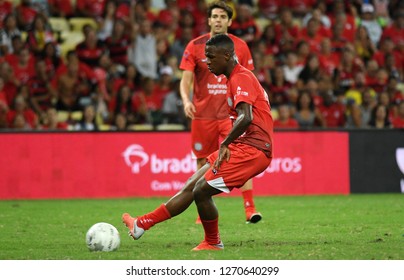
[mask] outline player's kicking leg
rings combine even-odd
[[[129,234],[135,239],[139,239],[146,231],[156,224],[164,221],[181,213],[186,210],[189,206],[194,200],[193,195],[193,190],[197,181],[201,178],[208,169],[210,164],[206,164],[205,166],[200,169],[190,177],[181,191],[180,191],[164,204],[161,205],[153,211],[141,216],[133,217],[129,214],[125,212],[122,216],[122,220],[123,222],[129,230]]]

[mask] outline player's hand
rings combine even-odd
[[[221,163],[224,161],[222,160],[226,160],[226,162],[228,162],[230,158],[231,153],[227,145],[221,145],[219,151],[218,157],[214,163],[214,168],[218,170],[220,169]]]
[[[184,111],[186,116],[192,119],[194,119],[194,114],[196,111],[194,104],[190,101],[188,101],[184,103]]]

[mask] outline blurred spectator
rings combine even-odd
[[[186,128],[188,121],[184,113],[183,104],[180,94],[179,87],[180,80],[174,81],[173,90],[166,94],[163,103],[161,111],[162,113],[162,123],[183,124]]]
[[[109,104],[109,108],[111,113],[112,121],[113,122],[118,114],[124,115],[126,119],[128,124],[134,124],[137,120],[137,113],[134,107],[133,102],[133,92],[130,87],[126,84],[122,84],[119,89],[117,94],[115,98],[112,98]]]
[[[208,8],[207,3],[209,1],[202,0],[198,0],[196,1],[197,9],[193,10],[192,14],[195,20],[195,31],[197,35],[198,36],[199,36],[208,32],[208,23],[207,21],[208,17],[207,12]]]
[[[397,115],[394,119],[393,117],[392,124],[393,128],[399,128],[404,129],[404,101],[400,101],[402,102],[398,105]]]
[[[69,0],[68,1],[64,0],[47,0],[48,4],[49,13],[51,17],[64,17],[68,18],[73,17],[75,16],[73,2]]]
[[[291,110],[289,105],[287,104],[281,104],[278,108],[278,117],[274,122],[274,128],[298,128],[299,126],[299,122],[298,124],[297,120],[292,117],[291,116]]]
[[[11,66],[7,62],[3,62],[0,66],[0,76],[3,80],[4,81],[4,85],[3,90],[6,96],[7,103],[10,108],[12,104],[15,97],[17,93],[17,89],[20,84],[20,82],[15,78],[13,70]]]
[[[12,38],[15,37],[20,37],[22,32],[18,29],[15,15],[13,14],[9,14],[8,13],[2,22],[2,27],[0,30],[0,54],[4,56],[10,53],[14,53],[12,42]]]
[[[13,10],[13,3],[7,0],[0,0],[0,28],[4,27],[3,26],[3,23],[5,19],[8,15],[12,14]]]
[[[255,75],[262,86],[268,93],[269,89],[269,86],[271,82],[270,70],[269,69],[265,64],[265,58],[263,54],[261,52],[257,51],[253,51],[252,53],[254,64],[254,68],[252,71]]]
[[[279,11],[285,2],[282,0],[258,0],[258,11],[259,15],[269,19],[274,20],[278,17]]]
[[[172,33],[173,32],[178,28],[178,26],[180,18],[180,10],[177,5],[177,1],[173,0],[164,0],[165,6],[165,8],[161,9],[158,14],[158,18],[161,23],[164,27],[170,29]]]
[[[282,7],[280,11],[279,19],[280,21],[275,24],[275,28],[276,40],[278,45],[282,45],[286,42],[291,41],[293,42],[295,38],[297,38],[299,34],[299,27],[294,23],[291,10],[290,9],[286,7]]]
[[[16,5],[15,10],[16,17],[17,21],[17,25],[20,30],[24,31],[28,31],[31,29],[33,21],[38,13],[31,1],[32,0],[21,0],[20,4]]]
[[[128,122],[126,116],[122,113],[118,113],[117,115],[116,113],[114,120],[113,119],[113,124],[111,125],[110,130],[115,131],[127,131],[128,129]]]
[[[311,52],[318,53],[320,52],[321,42],[325,36],[320,32],[320,21],[313,17],[308,21],[307,27],[305,27],[300,30],[299,39],[300,40],[306,41],[309,45],[310,49]]]
[[[7,119],[8,127],[13,128],[18,128],[23,129],[25,128],[34,129],[38,127],[39,121],[38,117],[35,113],[29,106],[25,98],[21,95],[17,95],[14,100],[12,108],[7,112]]]
[[[307,83],[309,79],[312,79],[319,80],[322,74],[319,61],[318,56],[314,54],[310,54],[301,72],[299,73],[298,78],[296,85],[297,89],[303,89],[303,88]]]
[[[81,67],[78,58],[72,53],[67,62],[65,71],[60,70],[61,74],[57,75],[53,82],[53,85],[57,91],[58,97],[56,105],[56,109],[59,110],[72,112],[73,111],[80,111],[83,105],[89,102],[91,93],[94,88],[95,84],[94,76],[90,76],[90,72],[86,71],[85,68]]]
[[[18,59],[17,64],[13,65],[13,70],[15,77],[20,83],[21,84],[26,84],[30,78],[34,76],[35,74],[35,65],[34,59],[31,55],[28,48],[23,48],[20,52],[18,56]]]
[[[303,27],[307,26],[308,22],[311,18],[317,19],[320,23],[321,27],[320,28],[320,32],[322,32],[322,35],[330,34],[331,22],[330,18],[326,15],[326,5],[324,1],[317,1],[313,8],[310,12],[306,13],[303,19],[302,20],[302,25]]]
[[[31,53],[36,57],[40,57],[42,54],[46,43],[50,42],[55,43],[56,41],[51,30],[47,27],[46,18],[41,14],[37,14],[34,19],[32,24],[32,28],[28,32],[26,42],[29,48]]]
[[[186,45],[188,44],[190,40],[194,38],[194,33],[192,28],[190,27],[183,27],[185,28],[181,28],[180,37],[175,39],[170,48],[170,53],[176,57],[178,62],[181,61]],[[178,64],[177,67],[178,69]]]
[[[387,83],[386,90],[386,91],[389,95],[391,99],[394,104],[398,104],[404,101],[404,91],[402,90],[400,91],[398,87],[399,83],[398,84],[398,79],[392,76],[390,76]]]
[[[366,28],[368,32],[370,38],[372,42],[375,46],[377,46],[382,35],[382,28],[379,22],[375,16],[375,12],[374,7],[372,4],[368,3],[363,3],[361,9],[360,26],[362,26]]]
[[[140,23],[139,33],[136,36],[135,41],[133,47],[129,49],[129,62],[133,63],[142,77],[148,77],[153,79],[157,79],[157,64],[156,43],[156,39],[152,32],[152,28],[150,20],[145,20]]]
[[[29,79],[28,84],[30,93],[30,97],[33,109],[40,118],[42,120],[45,116],[47,109],[51,107],[56,100],[57,95],[54,89],[50,83],[50,79],[47,72],[45,60],[38,60],[35,64],[35,75]]]
[[[386,54],[385,57],[385,63],[384,67],[386,70],[388,76],[392,76],[398,79],[398,80],[403,81],[404,79],[404,68],[402,67],[397,67],[396,58],[397,57],[393,54]],[[404,55],[403,58],[404,60]]]
[[[326,94],[322,97],[324,98],[323,104],[319,106],[319,110],[321,113],[324,121],[327,128],[331,128],[344,127],[345,125],[345,106],[341,97],[343,97],[343,93],[341,91],[337,96],[336,101],[334,96],[330,94]]]
[[[103,16],[105,4],[106,4],[106,0],[80,0],[76,2],[76,16],[83,17],[90,17],[95,19],[100,18]]]
[[[312,8],[316,3],[316,0],[288,0],[284,1],[286,2],[285,4],[290,7],[294,16],[300,18],[307,14]]]
[[[228,33],[233,34],[242,39],[246,42],[251,49],[253,46],[259,39],[261,35],[260,31],[255,21],[255,18],[253,17],[252,8],[250,5],[244,4],[240,4],[236,6],[236,19],[232,20],[232,24],[228,28]]]
[[[47,74],[48,74],[50,79],[51,79],[55,76],[57,69],[63,65],[63,62],[58,53],[57,47],[55,43],[51,42],[45,44],[41,57],[45,61]]]
[[[61,121],[58,120],[58,115],[57,111],[54,107],[50,107],[48,108],[47,108],[45,116],[42,121],[42,130],[67,130],[68,128],[68,123]]]
[[[97,32],[97,36],[100,40],[104,40],[112,35],[114,26],[114,24],[116,17],[117,5],[116,1],[112,0],[108,0],[105,5],[104,11],[103,13],[103,17],[102,17],[98,19],[98,23],[99,27]]]
[[[130,43],[131,45],[131,40],[125,31],[125,22],[119,19],[116,19],[113,26],[113,31],[111,36],[106,38],[105,42],[105,46],[109,52],[109,57],[111,58],[112,62],[123,66],[127,65],[128,61],[128,50]]]
[[[105,45],[102,41],[97,38],[96,31],[91,25],[87,24],[83,28],[83,32],[85,37],[84,41],[78,44],[75,49],[78,57],[81,62],[86,63],[89,67],[94,67],[98,66],[99,59],[106,50]]]
[[[263,31],[261,35],[260,42],[262,42],[265,47],[265,51],[264,54],[267,55],[277,56],[280,50],[279,51],[279,47],[277,44],[276,38],[275,27],[273,23],[270,23],[265,26]]]
[[[404,41],[404,8],[400,8],[402,9],[395,10],[393,13],[392,21],[388,26],[384,28],[382,35],[382,40],[387,39],[385,38],[390,38],[394,44],[398,45]]]
[[[275,107],[281,104],[286,103],[289,101],[288,91],[292,86],[285,78],[284,72],[281,66],[276,66],[271,72],[271,82],[269,86],[269,99],[271,103],[271,106]]]
[[[353,85],[354,81],[354,77],[356,73],[362,71],[363,67],[362,61],[355,57],[355,53],[353,49],[352,45],[346,45],[343,51],[340,62],[335,70],[334,77],[334,82],[335,88],[339,88],[345,91],[349,89]]]
[[[162,109],[163,98],[155,89],[155,81],[148,77],[147,77],[142,80],[142,89],[136,92],[133,99],[134,107],[138,114],[137,123],[146,123],[154,125],[158,125],[162,122],[161,107]]]
[[[328,15],[330,17],[332,28],[339,24],[342,31],[342,37],[349,41],[349,42],[353,42],[355,36],[356,28],[355,18],[352,14],[350,5],[348,1],[340,0],[334,0]]]
[[[371,119],[372,112],[377,104],[375,97],[371,94],[371,89],[367,88],[365,88],[365,89],[362,93],[362,100],[358,107],[356,104],[352,109],[352,114],[354,118],[353,121],[354,126],[358,128],[367,128]]]
[[[282,67],[286,81],[293,85],[295,85],[298,79],[298,77],[303,68],[303,66],[297,64],[297,56],[295,52],[289,52],[286,57],[286,60],[284,66]]]
[[[377,103],[386,107],[388,111],[388,117],[390,121],[394,118],[397,113],[395,104],[393,104],[389,95],[386,91],[382,92],[377,95]]]
[[[110,76],[110,80],[112,80],[112,86],[111,92],[113,97],[117,95],[118,92],[122,85],[127,85],[132,92],[137,91],[140,87],[139,76],[136,68],[133,64],[129,64],[126,66],[125,73],[120,77],[114,77],[113,80]]]
[[[173,73],[174,75],[173,69],[169,66],[166,65],[160,68],[160,77],[157,82],[154,89],[154,93],[158,96],[161,96],[162,99],[164,99],[165,95],[171,91],[172,91]]]
[[[369,126],[372,128],[382,129],[383,128],[391,128],[392,126],[389,120],[388,115],[388,110],[385,105],[378,104],[380,105],[376,105],[376,106],[372,111],[371,117],[369,122]]]
[[[372,41],[368,33],[368,29],[362,25],[357,28],[354,43],[355,50],[357,54],[363,61],[365,63],[371,59],[372,59],[373,55],[376,51],[376,46]]]
[[[299,95],[296,106],[296,111],[294,117],[298,123],[300,128],[311,128],[320,126],[321,127],[325,127],[325,122],[321,113],[315,106],[312,98],[308,92],[303,91]]]
[[[96,120],[96,116],[95,109],[93,105],[86,105],[83,110],[83,115],[81,121],[80,121],[74,125],[74,130],[81,131],[98,131],[99,129]]]
[[[159,74],[161,70],[161,69],[168,64],[168,59],[170,56],[170,50],[169,48],[170,44],[167,39],[158,39],[156,42],[156,46],[157,70]],[[157,78],[158,79],[160,75],[158,75]]]
[[[26,48],[22,40],[21,36],[13,36],[12,39],[11,44],[12,42],[12,48],[13,52],[11,53],[9,53],[4,56],[4,60],[8,62],[11,66],[13,66],[17,64],[19,59],[19,55],[22,49]]]
[[[332,50],[331,41],[329,38],[323,38],[321,45],[319,56],[318,55],[319,59],[320,67],[325,74],[331,76],[332,76],[339,63],[339,59],[340,55],[334,51]]]

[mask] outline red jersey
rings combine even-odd
[[[226,91],[227,93],[226,78],[224,75],[216,76],[209,71],[206,64],[205,49],[206,42],[211,38],[210,34],[206,34],[190,41],[185,50],[180,65],[180,69],[194,72],[194,81],[193,102],[196,108],[195,119],[224,119],[229,116],[224,108],[226,105]],[[250,70],[254,69],[252,57],[249,49],[246,43],[239,38],[231,34],[227,35],[233,40],[238,62],[245,67]]]
[[[393,119],[392,122],[393,128],[404,128],[404,118],[397,117]]]
[[[299,125],[296,119],[290,118],[285,122],[283,122],[279,120],[280,119],[274,121],[274,127],[277,128],[283,129],[286,128],[299,128]]]
[[[234,143],[243,143],[257,148],[265,153],[268,157],[272,157],[272,153],[273,149],[272,145],[273,139],[273,119],[271,113],[271,108],[269,103],[268,96],[253,73],[238,63],[233,70],[227,83],[228,88],[227,97],[227,101],[229,108],[230,118],[234,121],[237,117],[237,112],[235,108],[241,101],[250,104],[253,108],[252,112],[253,116],[252,122],[245,132],[239,138],[234,141]]]
[[[13,9],[13,4],[11,2],[7,1],[2,1],[2,3],[0,5],[0,27],[3,27],[3,22],[5,18],[7,15],[12,13]]]

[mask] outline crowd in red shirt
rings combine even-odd
[[[169,121],[164,118],[165,99],[171,93],[178,93],[178,80],[182,77],[178,67],[184,49],[189,40],[208,32],[206,8],[210,0],[166,0],[162,7],[153,7],[150,0],[85,0],[75,1],[55,0],[41,1],[23,0],[16,5],[14,1],[0,0],[0,129],[68,129],[80,122],[74,115],[90,105],[95,109],[96,129],[105,125],[123,131],[131,124],[149,124],[156,125]],[[275,129],[320,128],[404,128],[404,3],[399,1],[299,0],[240,0],[236,2],[225,1],[236,10],[229,32],[246,41],[253,55],[256,74],[269,96],[275,120]],[[71,18],[76,17],[92,18],[98,26],[85,25],[81,31],[84,39],[71,50],[60,55],[65,43],[61,34],[52,29],[50,18]],[[144,48],[144,57],[155,59],[152,69],[155,75],[147,75],[135,59],[140,59],[136,49],[143,41],[152,43],[153,48]],[[175,111],[182,116],[181,100],[178,94]],[[182,118],[172,118],[171,110],[169,122],[174,119],[187,126],[188,122]],[[144,22],[149,22],[152,28],[148,32]],[[64,120],[58,125],[55,115]]]

